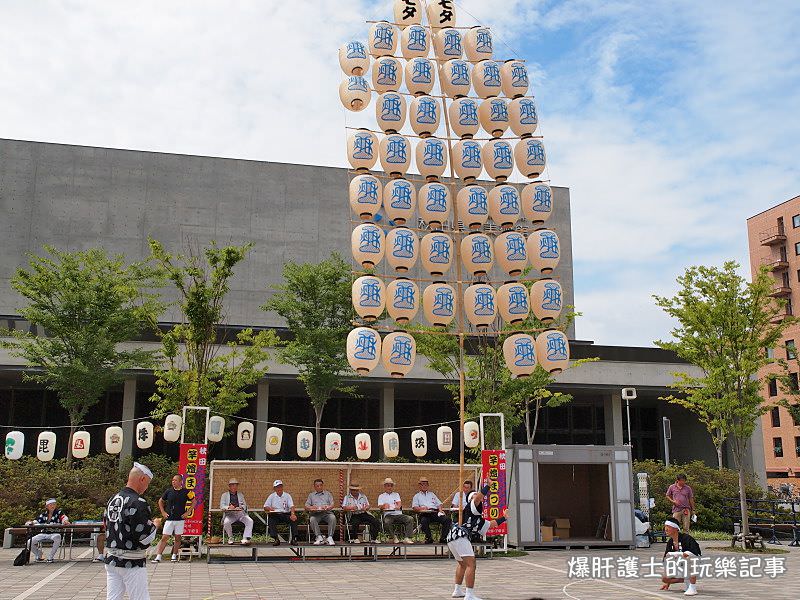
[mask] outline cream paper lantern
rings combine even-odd
[[[457,305],[456,294],[454,288],[450,285],[444,282],[435,282],[426,287],[423,294],[423,305],[425,317],[430,324],[435,327],[445,327],[450,324],[456,315]]]
[[[508,324],[515,324],[524,321],[530,315],[530,305],[527,288],[522,283],[516,282],[508,282],[498,288],[497,297],[498,310],[503,321]]]
[[[280,453],[282,443],[283,433],[282,429],[277,427],[271,427],[267,429],[266,444],[266,453],[273,456]]]
[[[506,184],[500,184],[492,188],[488,194],[488,208],[489,214],[495,224],[503,229],[512,228],[521,216],[519,191],[515,186]]]
[[[182,416],[175,414],[171,414],[166,417],[163,429],[164,441],[173,443],[178,441],[180,439],[182,427]]]
[[[422,139],[417,143],[415,159],[417,168],[422,176],[428,181],[435,181],[444,174],[447,164],[447,158],[449,150],[447,145],[443,140],[429,136],[427,139]]]
[[[567,337],[563,332],[556,330],[549,330],[539,334],[536,339],[535,348],[537,358],[540,365],[547,371],[552,374],[559,373],[568,368],[569,360],[569,343]]]
[[[441,109],[439,102],[435,99],[429,96],[418,96],[413,99],[410,106],[409,115],[409,120],[412,130],[423,138],[434,134],[439,126]]]
[[[501,89],[501,82],[500,67],[495,61],[489,60],[484,60],[476,64],[473,69],[471,75],[471,82],[477,96],[484,99],[500,95]]]
[[[433,41],[435,57],[441,61],[446,61],[452,59],[458,59],[462,57],[463,51],[461,35],[457,29],[449,28],[440,29],[434,34]]]
[[[299,458],[308,458],[312,455],[314,443],[313,433],[307,430],[298,431],[296,442],[296,450]]]
[[[452,266],[454,250],[452,238],[447,234],[440,231],[435,231],[425,235],[422,239],[420,246],[420,253],[422,265],[429,274],[433,276],[440,276],[447,272]]]
[[[404,176],[410,167],[411,157],[412,153],[408,139],[401,135],[395,134],[391,134],[383,138],[380,143],[379,150],[381,164],[384,171],[389,175]]]
[[[506,365],[514,378],[521,378],[529,376],[534,373],[537,363],[536,358],[535,341],[533,337],[524,333],[518,333],[507,337],[503,344],[503,353]]]
[[[453,146],[453,168],[457,176],[466,182],[470,182],[476,179],[481,175],[483,168],[481,153],[481,143],[470,139],[462,139]]]
[[[397,91],[402,84],[403,74],[403,67],[398,59],[390,56],[385,56],[378,59],[373,63],[371,71],[373,89],[379,93],[383,93],[391,91]]]
[[[24,450],[25,434],[20,431],[11,431],[6,435],[5,442],[5,458],[11,460],[18,460],[22,457]]]
[[[122,451],[124,437],[123,430],[120,426],[111,426],[106,428],[105,437],[105,452],[111,454],[118,454]]]
[[[546,166],[546,155],[544,145],[540,139],[526,138],[518,141],[514,150],[514,158],[520,172],[524,176],[532,179],[540,176]]]
[[[393,9],[394,23],[402,27],[417,25],[421,24],[422,14],[421,0],[394,0],[393,5]]]
[[[237,446],[242,449],[248,449],[252,447],[254,436],[254,423],[244,421],[239,423],[236,436],[237,442]]]
[[[72,437],[72,456],[77,459],[83,459],[88,456],[90,448],[90,434],[86,431],[76,431]]]
[[[40,461],[47,462],[53,459],[55,455],[56,443],[56,434],[51,431],[44,431],[39,434],[37,441],[37,457]]]
[[[350,366],[360,375],[365,375],[372,371],[378,364],[381,354],[381,339],[377,331],[373,329],[365,327],[359,327],[350,331],[347,338],[347,356]]]
[[[472,98],[462,97],[452,101],[448,107],[448,116],[451,129],[457,136],[463,139],[472,138],[478,131],[480,125],[478,114],[479,106],[477,101]]]
[[[361,76],[369,68],[370,62],[365,45],[360,41],[350,41],[340,47],[339,52],[339,63],[346,76]]]
[[[464,423],[464,442],[466,447],[471,449],[480,445],[480,428],[478,423],[474,421],[468,421]]]
[[[530,296],[531,307],[535,317],[544,323],[549,323],[556,319],[560,316],[562,309],[562,289],[560,283],[551,279],[541,279],[534,282],[531,287]]]
[[[539,224],[544,222],[549,218],[552,213],[553,207],[553,196],[550,186],[542,182],[533,182],[528,184],[522,189],[520,202],[523,214],[532,224]]]
[[[495,254],[498,265],[504,272],[513,277],[519,276],[528,265],[528,259],[526,247],[526,239],[522,233],[515,231],[508,231],[498,235],[495,239]]]
[[[223,438],[225,426],[225,420],[222,416],[216,415],[210,417],[208,421],[207,439],[211,442],[220,442]]]
[[[396,271],[400,273],[405,273],[415,265],[419,256],[419,240],[417,234],[407,227],[395,227],[389,231],[386,237],[386,262]]]
[[[503,93],[510,98],[516,98],[524,95],[528,92],[529,86],[529,80],[528,71],[525,63],[519,60],[513,59],[505,61],[500,69],[501,82]]]
[[[538,125],[538,116],[533,98],[523,97],[513,99],[509,104],[508,109],[510,127],[513,133],[517,136],[524,138],[531,137],[536,130]]]
[[[379,180],[375,177],[371,175],[362,174],[355,177],[351,180],[349,187],[349,200],[352,211],[356,214],[363,220],[372,220],[381,208],[381,189]]]
[[[383,340],[382,349],[382,361],[385,368],[393,378],[401,378],[410,372],[414,365],[416,354],[416,343],[414,337],[407,333],[402,331],[397,331],[388,334]]]
[[[468,320],[476,327],[481,328],[490,326],[496,317],[497,313],[496,297],[494,288],[490,285],[483,283],[470,285],[464,292],[464,310]]]
[[[373,133],[365,129],[360,129],[353,132],[348,136],[347,143],[347,149],[348,159],[353,169],[362,172],[366,172],[374,167],[378,158],[378,151],[379,147],[377,138]]]
[[[491,270],[494,263],[494,257],[493,246],[490,239],[487,235],[480,233],[471,233],[463,237],[460,247],[461,259],[465,268],[470,275],[475,276],[484,275]]]
[[[364,268],[372,268],[381,262],[383,258],[385,249],[385,239],[383,230],[372,223],[365,223],[356,227],[351,234],[351,246],[354,259]]]
[[[498,138],[502,136],[508,128],[510,123],[509,110],[507,99],[499,98],[491,98],[482,102],[479,108],[479,120],[484,130],[493,137]]]
[[[452,98],[458,98],[469,95],[471,87],[470,67],[468,62],[462,59],[451,59],[440,66],[440,82],[441,88],[444,94]]]
[[[406,63],[405,70],[405,76],[406,86],[409,92],[416,96],[430,94],[433,89],[435,81],[434,71],[435,72],[433,63],[429,59],[422,57],[418,57],[410,60]]]
[[[439,451],[445,453],[450,452],[453,447],[453,435],[452,428],[448,426],[439,426],[437,429],[437,446]]]
[[[400,41],[401,53],[404,58],[410,61],[413,59],[428,56],[430,45],[428,31],[424,26],[418,25],[412,25],[402,29]]]
[[[383,451],[386,458],[396,458],[399,453],[399,435],[395,432],[387,432],[383,434]]]
[[[357,314],[367,322],[371,322],[377,320],[383,312],[385,307],[386,293],[385,286],[382,280],[374,276],[368,275],[357,278],[353,283],[351,293],[352,303]]]
[[[416,204],[416,189],[412,183],[405,179],[401,178],[396,178],[389,181],[384,188],[383,193],[383,203],[384,211],[388,219],[393,223],[399,225],[403,225],[408,222],[412,221]]]
[[[376,102],[376,120],[380,129],[386,133],[396,133],[402,129],[406,119],[406,102],[404,96],[394,91],[380,94]]]
[[[390,56],[395,54],[400,36],[397,28],[391,24],[385,21],[381,21],[370,25],[368,36],[368,49],[370,54],[374,57]]]
[[[533,232],[528,236],[526,244],[529,260],[534,269],[543,274],[550,274],[557,267],[560,257],[560,243],[557,235],[553,230],[541,229]]]
[[[368,460],[371,456],[371,439],[369,433],[357,433],[355,437],[356,457],[360,460]]]
[[[136,424],[135,433],[137,449],[148,449],[152,447],[154,436],[154,427],[152,422],[147,421],[143,421]]]
[[[337,460],[340,458],[341,450],[341,434],[334,432],[329,432],[325,438],[325,455],[327,460]]]
[[[506,139],[494,139],[485,143],[482,149],[482,161],[488,175],[493,179],[499,182],[505,181],[512,175],[514,166],[514,154],[511,144]]]
[[[474,26],[464,33],[464,50],[467,60],[474,62],[478,62],[484,60],[491,60],[493,57],[493,43],[491,31],[488,27],[478,26]]]
[[[402,278],[398,278],[388,284],[386,292],[386,309],[390,317],[398,323],[403,324],[407,323],[415,317],[419,309],[420,300],[418,287],[416,283],[407,279]]]
[[[419,189],[418,200],[419,204],[418,211],[419,216],[433,229],[439,229],[442,225],[450,216],[452,204],[451,196],[448,186],[437,182],[432,182],[426,184]]]
[[[456,201],[460,220],[471,230],[479,230],[487,222],[489,214],[488,209],[488,196],[485,188],[479,185],[469,185],[461,188],[457,194]]]
[[[349,110],[354,112],[358,112],[365,109],[368,105],[371,99],[371,92],[367,80],[361,76],[350,76],[341,82],[339,88],[340,99],[344,107]]]
[[[456,15],[455,2],[452,0],[427,0],[426,5],[426,12],[429,24],[434,29],[456,26]]]
[[[412,430],[411,437],[412,454],[417,457],[424,457],[427,453],[427,433],[421,429]]]

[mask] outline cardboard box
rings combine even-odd
[[[570,537],[570,529],[571,527],[570,520],[565,518],[555,518],[553,527],[554,531],[554,536],[560,539],[565,539]]]
[[[541,531],[541,542],[551,542],[554,538],[554,534],[553,527],[543,525],[540,527]]]

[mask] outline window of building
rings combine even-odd
[[[791,316],[792,314],[793,316],[793,307],[792,303],[791,298],[787,298],[786,310],[786,314]]]
[[[791,390],[794,391],[798,391],[798,373],[789,373],[789,385]]]
[[[796,242],[794,246],[795,250],[795,255],[800,255],[800,242]]]
[[[795,341],[793,340],[787,340],[785,345],[787,354],[787,359],[792,360],[796,359],[797,357]]]
[[[769,359],[774,359],[775,357],[775,353],[774,348],[765,348],[766,357]]]
[[[780,414],[779,407],[773,407],[770,412],[771,416],[771,423],[772,427],[780,427]]]
[[[798,281],[800,281],[800,269],[798,269],[797,272]]]
[[[797,228],[800,227],[800,214],[792,216],[792,224],[793,228]]]
[[[800,420],[798,420],[798,416],[800,413],[800,411],[796,410],[794,411],[790,411],[790,414],[792,418],[793,424],[795,426],[800,426]],[[795,407],[797,407],[797,404],[795,404]]]
[[[800,436],[796,436],[795,439],[795,452],[797,457],[800,457]]]
[[[769,380],[768,381],[768,395],[771,397],[777,396],[778,391],[777,390],[777,382],[775,379],[771,379]]]
[[[782,438],[778,437],[773,438],[773,449],[774,457],[779,458],[783,458]]]

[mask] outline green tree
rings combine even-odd
[[[758,377],[759,369],[770,362],[764,350],[775,346],[790,320],[781,321],[777,318],[783,309],[782,303],[770,297],[776,283],[767,268],[759,270],[750,284],[738,274],[739,264],[729,260],[721,268],[701,266],[688,268],[678,279],[679,292],[672,298],[654,296],[656,304],[677,321],[677,325],[671,332],[673,341],[656,341],[658,346],[675,352],[689,363],[699,367],[701,374],[696,377],[684,372],[675,373],[675,385],[683,397],[670,399],[698,415],[712,434],[715,441],[722,440],[729,444],[739,475],[739,493],[744,535],[749,534],[746,501],[745,457],[747,444],[754,431],[757,420],[768,410],[758,392],[762,384]]]
[[[320,424],[326,403],[335,391],[354,394],[356,388],[345,385],[345,378],[353,374],[348,362],[346,352],[346,338],[352,327],[353,311],[351,301],[351,268],[338,254],[334,253],[331,257],[316,264],[288,262],[283,267],[284,284],[277,286],[277,292],[262,306],[262,310],[275,312],[285,320],[292,338],[280,343],[279,360],[298,369],[300,381],[304,384],[315,412],[315,459],[320,460]]]
[[[788,359],[779,359],[775,361],[779,368],[779,372],[768,375],[768,379],[776,379],[781,391],[785,397],[779,400],[778,404],[784,407],[789,413],[795,424],[800,425],[800,385],[798,385],[798,377],[800,377],[800,360],[797,356],[797,351],[796,347],[783,346],[788,356],[793,357]],[[794,366],[789,365],[791,360]]]
[[[16,330],[11,333],[13,340],[2,344],[10,348],[13,355],[23,358],[38,370],[25,372],[24,378],[38,383],[57,393],[61,404],[67,412],[70,420],[70,439],[66,460],[71,461],[71,438],[90,408],[95,405],[109,388],[122,381],[125,369],[152,367],[155,353],[137,348],[123,349],[118,345],[131,340],[147,328],[154,328],[163,306],[155,292],[146,292],[162,285],[157,271],[142,263],[126,264],[122,256],[110,257],[100,248],[71,253],[45,246],[46,256],[29,255],[28,268],[18,268],[11,281],[12,287],[26,299],[27,303],[19,312],[24,318],[44,330],[42,335],[36,335]]]

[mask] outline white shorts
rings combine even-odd
[[[467,537],[461,537],[447,543],[449,549],[456,561],[461,562],[463,557],[474,557],[474,552],[471,540]]]
[[[183,535],[184,529],[184,520],[168,520],[164,522],[163,529],[163,535]]]

